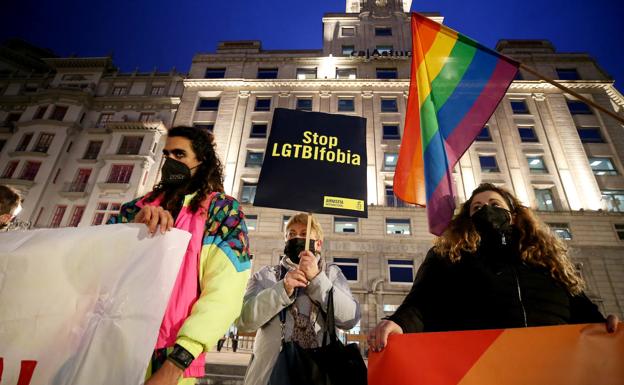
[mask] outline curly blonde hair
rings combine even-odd
[[[521,202],[507,190],[489,183],[483,183],[474,190],[470,198],[465,202],[442,235],[434,241],[434,252],[447,257],[452,262],[458,262],[462,256],[462,252],[473,253],[477,251],[481,238],[476,230],[470,217],[470,207],[474,196],[482,192],[491,191],[498,193],[504,198],[510,208],[513,219],[512,226],[519,236],[518,243],[520,258],[528,264],[546,268],[554,279],[566,287],[570,294],[576,295],[581,293],[585,284],[567,255],[567,247],[533,212],[530,208],[523,206]]]

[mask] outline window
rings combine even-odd
[[[411,234],[410,227],[410,219],[394,219],[386,218],[386,234],[396,234],[409,235]]]
[[[524,78],[521,72],[521,71],[518,70],[515,75],[514,80],[520,80],[518,81],[524,80]]]
[[[26,151],[27,148],[34,135],[33,133],[27,133],[22,136],[22,137],[18,145],[15,150],[17,152],[21,152]]]
[[[356,68],[337,68],[336,71],[336,78],[339,79],[356,79],[357,75]]]
[[[259,68],[257,74],[257,78],[260,79],[276,79],[278,76],[278,68]]]
[[[312,111],[312,99],[310,98],[297,98],[296,107],[297,110],[308,111]]]
[[[133,169],[133,165],[113,165],[107,180],[107,183],[122,184],[128,184],[132,174]]]
[[[241,202],[244,203],[249,203],[253,204],[253,203],[255,196],[256,191],[257,183],[253,183],[243,182],[243,184],[241,194]]]
[[[87,148],[83,157],[83,159],[97,159],[98,156],[101,148],[103,144],[103,141],[89,141]]]
[[[581,101],[573,100],[568,100],[567,103],[569,109],[571,114],[576,115],[583,115],[592,114],[592,111],[588,105]]]
[[[481,155],[479,158],[482,173],[493,173],[500,172],[495,156],[491,156]]]
[[[355,36],[355,27],[351,26],[343,26],[341,29],[341,36],[346,37],[350,37]]]
[[[311,79],[316,79],[317,77],[317,69],[315,68],[297,68],[296,71],[296,78],[300,80]]]
[[[68,109],[68,107],[64,106],[55,106],[49,118],[49,119],[61,121],[63,120],[66,113]]]
[[[271,98],[256,98],[255,106],[254,111],[270,111],[271,103]]]
[[[529,110],[525,100],[511,100],[510,103],[514,114],[529,114]]]
[[[395,195],[393,190],[393,186],[387,186],[389,185],[385,186],[385,200],[386,206],[391,207],[407,207],[407,204]]]
[[[118,86],[113,88],[112,93],[113,96],[123,96],[127,94],[127,87],[122,86]]]
[[[42,162],[27,161],[23,169],[19,178],[20,179],[24,180],[33,181],[35,178],[40,168]]]
[[[618,237],[619,240],[624,240],[624,224],[614,224],[614,228]]]
[[[248,229],[248,230],[253,231],[257,229],[258,221],[258,216],[256,215],[245,215],[245,222]]]
[[[246,159],[245,163],[245,167],[258,168],[262,166],[264,152],[251,151],[247,151]]]
[[[385,304],[383,306],[383,311],[386,313],[392,313],[396,311],[399,307],[399,305]]]
[[[253,138],[266,138],[268,129],[268,124],[264,123],[252,123],[250,137]]]
[[[395,68],[377,68],[376,71],[376,78],[381,79],[397,79],[398,77],[397,69]]]
[[[38,140],[32,151],[37,152],[43,153],[47,153],[47,152],[52,141],[54,137],[54,134],[46,133],[41,133],[39,136]]]
[[[398,158],[398,154],[395,152],[386,152],[388,153],[384,153],[384,157],[383,170],[386,171],[393,171],[395,170]]]
[[[348,281],[354,282],[358,281],[358,268],[359,258],[340,258],[334,257],[333,262],[340,267],[341,271]]]
[[[537,209],[541,211],[553,211],[555,210],[553,197],[552,190],[548,188],[549,189],[534,189],[537,205]]]
[[[355,110],[354,103],[354,99],[352,98],[338,98],[338,111],[345,112],[352,112]]]
[[[90,169],[79,169],[74,179],[70,184],[67,189],[68,192],[85,192],[87,184],[91,174],[92,170]]]
[[[44,116],[46,111],[47,111],[48,105],[43,105],[45,106],[39,106],[33,118],[34,119],[43,119]]]
[[[107,123],[113,121],[114,113],[101,113],[100,116],[96,125],[99,128],[105,128]]]
[[[393,50],[393,46],[391,45],[378,45],[377,44],[376,49],[378,53],[383,55],[383,53],[390,54]]]
[[[216,99],[200,99],[197,109],[197,111],[217,111],[219,107],[219,100],[218,98]]]
[[[342,45],[342,55],[349,56],[351,56],[353,52],[355,49],[354,45]]]
[[[214,129],[214,123],[194,123],[194,127],[198,129],[205,130],[211,133],[213,133]]]
[[[6,144],[7,140],[3,139],[0,139],[0,152],[2,151]]]
[[[135,155],[139,154],[140,150],[143,140],[143,136],[123,136],[120,146],[117,153],[119,155]]]
[[[412,260],[388,259],[388,265],[389,279],[390,283],[406,283],[411,284],[414,279],[414,264]]]
[[[530,173],[543,174],[548,172],[548,171],[544,162],[544,160],[542,156],[527,156],[527,160],[529,168]]]
[[[531,126],[519,126],[518,129],[519,135],[522,142],[539,142],[533,127]]]
[[[400,132],[399,125],[397,124],[385,124],[382,126],[383,132],[383,139],[392,140],[396,140],[400,139]]]
[[[375,30],[375,36],[392,36],[392,29],[389,27],[376,27]]]
[[[485,126],[479,133],[475,139],[477,140],[475,141],[492,141],[492,138],[489,129],[489,127]]]
[[[113,216],[117,216],[122,205],[118,203],[98,202],[96,208],[93,219],[92,220],[91,225],[100,225],[106,222]]]
[[[548,225],[551,229],[560,239],[567,240],[572,240],[572,234],[570,230],[569,225],[566,223],[547,223]]]
[[[390,99],[381,99],[381,112],[398,112],[398,109],[397,100],[394,98]]]
[[[358,222],[358,218],[338,217],[334,217],[334,232],[339,233],[357,233]]]
[[[288,215],[284,215],[282,219],[282,231],[284,232],[286,231],[286,227],[290,218],[290,216]]]
[[[580,77],[576,69],[572,68],[573,69],[561,68],[556,68],[556,70],[557,76],[559,80],[580,80]]]
[[[205,74],[204,78],[211,79],[216,79],[225,78],[225,76],[226,68],[207,68],[205,72]]]
[[[21,113],[10,113],[5,120],[4,124],[2,125],[5,127],[15,127],[15,125],[19,120],[21,117]]]
[[[613,164],[611,158],[603,157],[589,157],[589,162],[593,172],[596,175],[619,175]]]
[[[2,176],[3,179],[11,179],[19,163],[19,161],[10,161],[6,166],[3,171]]]
[[[602,137],[600,127],[578,127],[577,130],[580,140],[584,143],[603,143],[604,141]]]
[[[60,225],[62,221],[64,215],[67,208],[67,206],[63,205],[58,205],[55,210],[50,223],[50,227],[53,228],[58,228]]]
[[[163,86],[152,86],[150,94],[153,96],[160,96],[164,95],[165,91],[165,87]]]
[[[613,212],[624,212],[624,190],[602,190],[602,200],[605,202],[607,210]]]
[[[139,121],[142,122],[147,122],[154,121],[155,113],[140,113],[139,117]]]
[[[68,224],[69,227],[77,227],[81,220],[85,210],[85,206],[75,206],[72,212],[69,223]]]

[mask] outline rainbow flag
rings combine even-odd
[[[427,206],[430,233],[441,235],[451,219],[455,208],[455,198],[452,175],[453,167],[474,140],[492,114],[516,75],[519,63],[501,55],[469,38],[418,13],[412,13],[412,56],[411,79],[404,132],[394,179],[394,192],[403,201]]]

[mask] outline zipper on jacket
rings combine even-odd
[[[519,281],[518,275],[517,271],[515,267],[512,268],[516,284],[518,297],[519,301],[522,311],[523,315],[524,327],[528,327],[527,317],[526,310],[524,306]]]

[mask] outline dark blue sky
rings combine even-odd
[[[61,55],[75,53],[81,56],[104,56],[113,51],[115,64],[125,71],[138,67],[145,72],[156,67],[164,71],[174,66],[184,72],[188,71],[192,56],[198,52],[213,52],[219,40],[255,39],[262,40],[264,49],[309,49],[322,48],[322,15],[327,12],[344,12],[345,0],[159,0],[143,1],[121,0],[60,0],[54,1],[15,0],[3,2],[0,38],[19,37],[41,46],[49,48]],[[445,18],[445,24],[493,48],[498,40],[504,38],[545,38],[551,40],[560,52],[587,52],[594,56],[608,73],[615,78],[619,89],[624,92],[624,53],[621,48],[624,34],[624,2],[620,0],[475,0],[469,1],[451,0],[413,1],[412,9],[416,11],[439,11]]]

